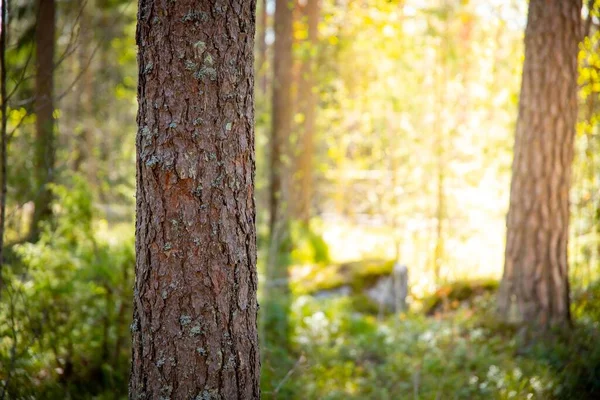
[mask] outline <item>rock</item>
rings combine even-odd
[[[402,264],[395,263],[391,276],[387,275],[382,276],[372,285],[364,289],[364,293],[367,298],[379,305],[380,310],[384,310],[397,312],[407,310],[406,299],[408,292],[408,267]]]

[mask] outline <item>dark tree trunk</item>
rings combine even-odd
[[[0,131],[0,223],[0,291],[3,285],[2,276],[2,269],[4,258],[4,235],[6,223],[7,172],[7,116],[8,106],[7,104],[8,98],[6,85],[7,81],[6,61],[8,16],[7,9],[8,0],[1,0],[0,5],[0,64],[0,110],[1,114]]]
[[[42,222],[50,220],[52,213],[51,207],[52,195],[49,185],[54,179],[55,149],[54,126],[53,78],[54,68],[55,33],[55,0],[38,0],[36,35],[36,83],[34,109],[36,116],[36,134],[34,168],[35,185],[36,191],[34,195],[34,214],[32,220],[30,235],[30,240],[34,241],[38,239]]]
[[[76,118],[75,125],[78,127],[77,132],[77,156],[75,160],[74,167],[74,171],[81,171],[86,178],[91,187],[95,190],[97,186],[97,163],[94,151],[96,144],[94,132],[93,111],[93,101],[94,97],[92,60],[93,32],[91,6],[88,0],[79,0],[79,10],[80,14],[78,50],[78,69],[79,81],[77,85],[77,108],[75,112]]]
[[[307,53],[303,61],[300,74],[299,97],[299,103],[300,111],[304,117],[301,128],[298,181],[297,215],[302,222],[307,225],[311,216],[311,205],[314,191],[313,172],[314,141],[316,125],[317,99],[316,86],[315,65],[318,40],[319,0],[308,0],[304,8],[306,19],[308,35],[307,44]]]
[[[499,296],[499,310],[506,319],[518,322],[524,322],[533,327],[544,329],[554,325],[568,326],[570,322],[567,252],[569,214],[569,194],[577,112],[577,67],[578,45],[582,32],[581,1],[531,0],[525,37],[525,57],[515,143],[509,213],[507,219],[507,238],[504,273]]]
[[[137,156],[136,281],[134,290],[133,357],[130,385],[131,399],[258,399],[260,366],[257,331],[255,207],[254,203],[253,56],[255,0],[187,0],[158,2],[150,0],[140,0],[137,35],[139,71]]]
[[[283,208],[287,206],[284,200],[285,189],[282,184],[286,181],[286,168],[283,161],[284,156],[288,150],[292,119],[291,100],[292,65],[292,27],[293,13],[289,0],[276,0],[275,19],[275,32],[273,64],[272,131],[270,161],[270,183],[269,204],[270,218],[269,222],[271,241],[276,235],[276,227],[285,225]]]

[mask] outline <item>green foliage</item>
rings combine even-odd
[[[580,399],[597,397],[600,366],[600,341],[598,337],[598,322],[592,322],[589,305],[583,305],[584,298],[595,299],[598,294],[598,286],[584,296],[577,299],[573,309],[578,311],[579,322],[569,336],[558,336],[535,347],[524,349],[514,328],[498,323],[494,315],[495,297],[483,291],[469,307],[462,307],[455,312],[435,319],[419,314],[402,314],[379,319],[367,314],[357,313],[352,298],[315,299],[309,296],[299,296],[293,301],[289,323],[294,328],[290,339],[297,357],[297,365],[290,368],[289,357],[285,366],[272,361],[269,365],[271,370],[280,368],[292,376],[281,384],[280,393],[288,389],[297,399],[389,399],[404,398],[427,399],[442,398],[465,399]],[[478,287],[477,283],[469,285],[465,283],[459,287]]]
[[[56,196],[57,219],[54,227],[46,226],[39,242],[16,245],[14,250],[19,260],[3,268],[4,287],[0,309],[0,359],[3,366],[0,376],[8,383],[9,398],[23,398],[32,393],[42,394],[47,398],[63,397],[82,398],[108,390],[117,397],[125,394],[129,355],[129,327],[131,316],[131,293],[134,256],[132,236],[109,240],[99,239],[94,233],[96,227],[92,222],[92,206],[89,188],[82,179],[74,176],[71,187],[54,185],[53,190]]]
[[[524,355],[549,365],[556,374],[556,386],[554,392],[557,399],[585,399],[598,398],[600,394],[600,331],[597,323],[591,325],[583,323],[577,325],[572,332],[564,333],[551,340],[542,341],[526,351]]]
[[[281,382],[285,382],[288,371],[294,367],[297,355],[294,347],[290,340],[294,328],[290,320],[290,309],[291,297],[289,292],[281,288],[269,290],[270,297],[261,303],[261,328],[259,338],[261,342],[261,387],[263,395],[284,398],[291,398],[298,389],[292,386],[283,386]]]
[[[327,264],[331,261],[328,246],[322,236],[304,224],[297,222],[291,223],[291,234],[293,246],[292,254],[291,254],[293,264],[312,264],[323,265]]]

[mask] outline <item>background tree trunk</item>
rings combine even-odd
[[[282,209],[287,206],[284,200],[285,189],[282,184],[287,179],[284,161],[284,156],[288,150],[292,118],[291,95],[292,69],[292,29],[293,13],[288,0],[277,0],[276,4],[274,25],[275,31],[273,65],[272,130],[270,161],[270,183],[269,204],[270,218],[269,222],[271,241],[276,235],[276,225],[285,225],[283,219],[286,214]]]
[[[75,113],[78,119],[75,122],[77,138],[77,155],[73,169],[76,171],[81,171],[86,178],[91,187],[97,187],[97,162],[94,150],[96,145],[95,136],[95,125],[92,117],[94,113],[93,107],[94,91],[93,79],[94,73],[92,63],[92,48],[94,43],[93,32],[92,15],[91,11],[94,5],[91,0],[79,0],[79,9],[80,15],[78,49],[78,75],[79,81],[76,86],[77,90],[77,109]]]
[[[264,369],[270,373],[272,382],[280,382],[292,367],[286,354],[291,348],[289,341],[290,333],[289,321],[291,298],[288,280],[288,273],[290,246],[288,213],[289,208],[290,170],[289,166],[290,140],[292,125],[292,96],[291,89],[293,80],[292,67],[293,11],[295,3],[287,0],[276,0],[274,18],[275,37],[273,47],[272,111],[269,163],[269,244],[267,257],[265,286],[262,293],[264,307],[261,316],[261,341],[265,350],[262,354]],[[278,396],[278,389],[267,381],[265,385],[265,391],[273,393],[274,398]],[[273,365],[283,365],[280,371],[275,371]],[[286,349],[283,353],[278,349]]]
[[[0,5],[0,96],[0,110],[1,114],[0,129],[0,291],[3,285],[2,274],[2,269],[4,258],[4,236],[6,225],[7,176],[7,115],[8,107],[7,103],[8,99],[6,84],[7,84],[6,58],[7,44],[7,29],[8,25],[7,20],[8,16],[7,7],[8,0],[1,0]]]
[[[569,194],[577,112],[577,68],[578,46],[582,31],[581,1],[531,0],[525,37],[525,56],[515,143],[509,213],[507,219],[507,239],[504,271],[499,298],[499,310],[504,317],[515,322],[526,322],[539,328],[546,328],[552,325],[568,325],[570,321],[567,252],[569,213]]]
[[[36,42],[36,82],[34,108],[36,116],[36,135],[34,169],[34,175],[37,191],[34,195],[34,214],[32,220],[29,240],[36,241],[39,236],[41,222],[49,220],[52,215],[51,206],[52,194],[48,184],[53,181],[55,158],[53,83],[56,21],[55,22],[55,0],[38,0],[37,22],[35,38]]]
[[[136,281],[134,292],[133,359],[130,386],[130,398],[164,398],[259,399],[259,354],[257,332],[257,286],[254,187],[253,47],[255,0],[159,2],[140,0],[137,36],[139,62],[137,160]]]
[[[257,52],[257,59],[256,68],[258,84],[259,89],[261,90],[263,95],[266,95],[267,89],[267,70],[266,66],[267,56],[267,49],[266,36],[268,23],[267,0],[261,0],[259,8],[258,23],[258,27],[257,31],[258,35]]]
[[[316,55],[318,42],[319,0],[308,0],[304,8],[308,34],[305,58],[303,59],[300,73],[299,98],[299,107],[303,117],[299,142],[300,146],[298,180],[298,196],[297,215],[304,224],[308,225],[311,215],[311,205],[314,191],[313,172],[314,141],[316,125],[316,117],[318,96],[315,90],[316,86]]]

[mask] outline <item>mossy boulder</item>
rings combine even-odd
[[[350,262],[325,266],[300,266],[292,268],[292,289],[297,295],[310,294],[314,294],[324,291],[331,291],[343,287],[349,287],[352,294],[362,293],[363,289],[375,285],[380,278],[384,276],[389,276],[392,272],[394,264],[394,260],[378,260],[374,259]]]
[[[478,297],[487,294],[496,293],[499,283],[495,280],[477,280],[471,281],[467,280],[463,280],[447,284],[441,287],[434,293],[426,297],[422,300],[423,310],[427,315],[432,315],[439,312],[450,311],[455,310],[465,303],[471,302]]]

